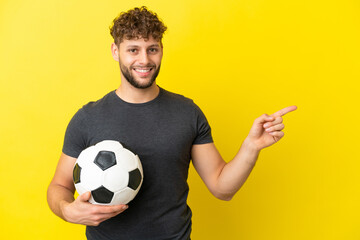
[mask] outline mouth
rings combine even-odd
[[[133,69],[137,74],[138,75],[142,77],[147,77],[153,69],[153,67],[147,67],[145,68],[133,68]]]

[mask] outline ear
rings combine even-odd
[[[111,51],[113,58],[115,61],[119,61],[119,50],[116,44],[114,43],[112,43],[111,46]]]

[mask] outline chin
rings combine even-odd
[[[155,83],[156,85],[155,79],[153,80],[144,81],[132,79],[133,80],[128,81],[133,87],[141,89],[146,89],[152,87]]]

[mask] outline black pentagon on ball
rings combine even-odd
[[[131,171],[130,173],[129,171],[129,180],[128,187],[134,190],[136,190],[140,184],[141,182],[142,177],[139,169],[137,167],[136,169]]]
[[[116,165],[116,157],[114,153],[115,152],[107,151],[100,151],[97,155],[94,161],[95,164],[100,167],[103,171],[115,165]]]
[[[111,202],[114,195],[114,193],[107,189],[103,186],[100,187],[92,191],[91,192],[92,195],[94,199],[97,203],[101,203],[106,204]]]
[[[75,184],[80,183],[80,178],[81,168],[78,164],[77,162],[73,170],[73,180]]]

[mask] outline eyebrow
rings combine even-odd
[[[149,46],[146,48],[155,47],[160,47],[159,44],[153,44]],[[130,45],[128,46],[127,47],[127,48],[140,47],[139,45]]]

